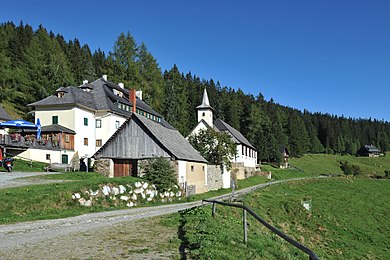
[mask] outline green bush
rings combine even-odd
[[[349,163],[346,161],[341,161],[340,163],[340,167],[344,174],[347,175],[351,175],[356,176],[361,174],[361,172],[362,172],[360,167],[356,165],[353,165]]]
[[[144,171],[145,175],[144,179],[154,184],[158,191],[166,191],[172,189],[177,189],[177,181],[174,170],[169,161],[162,157],[158,157],[160,158],[151,159],[146,163],[142,167]]]

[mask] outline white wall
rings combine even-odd
[[[244,166],[247,167],[256,167],[257,159],[257,153],[256,151],[252,152],[255,153],[251,156],[243,154],[242,155],[242,151],[243,147],[245,149],[247,148],[240,144],[238,145],[237,146],[237,153],[236,157],[233,161],[233,162],[238,163],[244,163]]]
[[[126,120],[127,119],[121,116],[110,113],[106,113],[104,114],[97,114],[95,118],[96,119],[100,119],[101,121],[101,128],[96,128],[96,122],[94,122],[96,131],[96,139],[101,139],[102,141],[102,145],[115,133],[117,129],[116,126],[116,121],[120,122],[119,123],[119,128]],[[96,151],[97,150],[101,147],[96,147]]]
[[[96,149],[96,139],[95,122],[95,118],[93,112],[79,108],[74,108],[74,129],[71,129],[76,132],[75,139],[74,149],[79,152],[79,156],[82,157],[86,155],[89,157],[95,153]],[[88,124],[86,127],[84,124],[84,118],[88,118]],[[84,138],[88,138],[88,145],[84,145]]]
[[[39,110],[36,110],[35,115],[35,123],[37,120],[37,118],[39,118],[42,126],[52,125],[52,116],[58,116],[58,124],[73,130],[75,130],[75,109],[77,108],[65,107],[60,107],[55,109],[46,108],[43,112],[42,108],[36,108]]]
[[[68,162],[69,164],[72,158],[75,153],[76,152],[70,151],[64,151],[66,150],[58,151],[49,150],[35,149],[30,148],[18,155],[22,158],[28,158],[34,161],[42,162],[47,163],[62,163],[62,155],[64,154],[68,155]],[[45,159],[48,153],[50,156],[50,160]]]
[[[178,160],[177,159],[178,167],[178,182],[180,186],[187,181],[186,178],[186,161]]]

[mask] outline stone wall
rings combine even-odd
[[[213,190],[217,190],[222,188],[223,184],[222,174],[222,170],[220,165],[207,165],[207,179],[208,189],[209,191]]]
[[[100,173],[106,177],[110,177],[110,163],[111,159],[107,159],[101,158],[103,159],[99,159],[94,162],[94,171]]]
[[[232,173],[236,174],[236,179],[239,180],[248,178],[255,175],[256,173],[256,168],[250,167],[246,167],[245,168],[244,163],[232,163]]]

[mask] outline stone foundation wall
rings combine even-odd
[[[246,167],[245,168],[244,163],[232,163],[232,174],[233,172],[236,176],[236,179],[239,180],[248,178],[255,175],[257,171],[256,172],[256,168],[252,167]]]
[[[106,177],[110,177],[110,165],[111,159],[97,159],[99,160],[95,160],[94,165],[94,171],[98,172],[105,176]]]
[[[221,189],[223,185],[222,172],[220,165],[207,165],[207,177],[208,191]]]

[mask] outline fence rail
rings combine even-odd
[[[211,203],[213,204],[212,209],[212,213],[213,217],[215,216],[216,208],[216,204],[243,209],[243,213],[244,237],[244,241],[246,244],[247,240],[247,236],[246,211],[250,214],[257,220],[266,227],[274,233],[305,253],[309,255],[309,259],[314,260],[319,260],[320,258],[310,249],[306,247],[287,235],[268,223],[249,208],[247,206],[239,204],[229,203],[221,201],[213,200],[208,200],[206,199],[202,201],[204,202]]]

